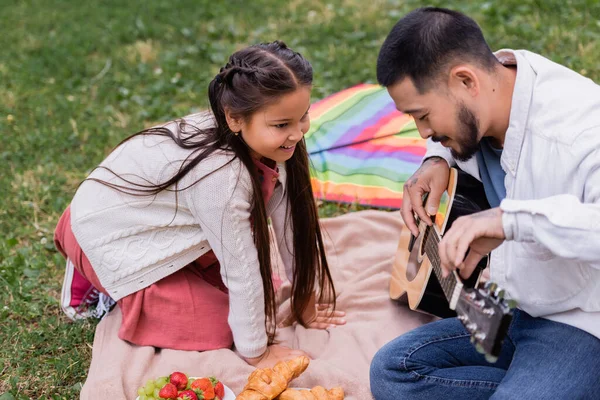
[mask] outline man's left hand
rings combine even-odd
[[[455,269],[459,269],[462,278],[467,279],[472,273],[481,259],[495,249],[505,240],[505,236],[502,224],[502,210],[499,207],[460,217],[454,221],[451,227],[444,235],[439,245],[439,254],[443,271],[445,277]]]

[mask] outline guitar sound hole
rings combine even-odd
[[[422,235],[418,236],[416,240],[415,246],[418,246],[418,249],[414,247],[410,254],[406,268],[406,277],[409,282],[413,281],[417,276],[421,266],[425,253],[425,245],[431,228],[427,227]]]

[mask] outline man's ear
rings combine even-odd
[[[225,109],[224,111],[226,119],[228,125],[230,130],[235,133],[240,132],[242,128],[242,119],[239,117],[232,114],[231,113],[229,109]]]
[[[480,85],[480,81],[474,69],[467,65],[459,65],[452,68],[449,75],[449,80],[448,84],[451,89],[466,91],[470,96],[475,97],[479,94],[481,89]]]

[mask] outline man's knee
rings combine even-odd
[[[370,372],[370,385],[373,396],[378,400],[396,399],[404,397],[404,392],[410,389],[410,383],[415,381],[415,377],[411,372],[406,369],[404,359],[410,347],[410,341],[404,335],[387,344],[376,353],[371,363]]]

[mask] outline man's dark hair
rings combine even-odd
[[[380,50],[377,63],[377,79],[380,84],[387,87],[407,77],[411,78],[416,88],[422,93],[426,92],[437,79],[456,62],[470,62],[491,71],[498,62],[485,40],[482,31],[475,21],[462,13],[442,8],[426,7],[411,11],[396,23],[384,42]]]

